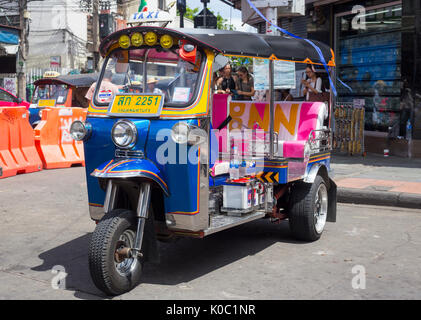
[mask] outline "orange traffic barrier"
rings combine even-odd
[[[35,128],[35,143],[45,169],[66,168],[75,165],[84,165],[83,141],[73,141],[70,135],[70,127],[73,121],[78,120],[85,121],[87,112],[86,109],[75,108],[51,107],[43,109],[40,123]]]
[[[35,146],[35,139],[33,130],[29,122],[29,113],[25,107],[0,107],[0,178],[10,177],[20,173],[28,173],[42,170],[42,163]]]

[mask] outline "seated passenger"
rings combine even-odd
[[[282,89],[281,92],[281,101],[292,101],[293,99],[292,95],[290,93],[290,89]]]
[[[159,80],[157,78],[151,77],[147,82],[147,93],[160,94],[162,94],[162,90],[158,88],[155,87]]]

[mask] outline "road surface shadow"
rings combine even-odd
[[[191,281],[248,256],[254,255],[279,242],[289,243],[304,244],[305,242],[296,241],[292,238],[287,221],[277,224],[270,223],[268,219],[262,219],[210,235],[202,239],[181,238],[177,241],[170,243],[159,242],[160,264],[145,264],[143,274],[142,283],[166,285],[176,285]],[[43,252],[38,257],[43,260],[43,264],[31,269],[37,271],[50,271],[55,266],[60,265],[64,267],[67,274],[66,281],[66,289],[75,291],[75,297],[83,299],[101,299],[109,298],[96,288],[91,279],[88,266],[88,250],[91,234],[89,233],[50,250]]]

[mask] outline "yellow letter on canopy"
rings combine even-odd
[[[245,107],[245,103],[240,102],[236,102],[232,103],[231,101],[230,106],[229,115],[231,116],[232,120],[229,124],[229,129],[232,130],[233,128],[233,124],[237,122],[237,126],[233,129],[241,129],[243,122],[242,117],[244,113]]]
[[[268,131],[269,129],[269,104],[265,104],[259,103],[259,106],[256,105],[256,103],[252,103],[250,107],[250,113],[249,117],[248,126],[250,129],[254,129],[254,126],[256,122],[262,130]],[[258,110],[260,106],[263,110],[263,120]]]
[[[274,131],[279,133],[281,123],[289,133],[293,136],[295,135],[295,130],[297,119],[297,115],[299,107],[299,104],[294,103],[293,105],[292,103],[290,110],[289,119],[288,121],[282,109],[281,105],[277,104],[275,108],[274,130]]]

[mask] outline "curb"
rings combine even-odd
[[[421,195],[395,192],[377,191],[366,190],[362,189],[346,188],[338,188],[337,195],[337,201],[343,203],[347,203],[362,204],[401,207],[408,208],[421,209]]]

